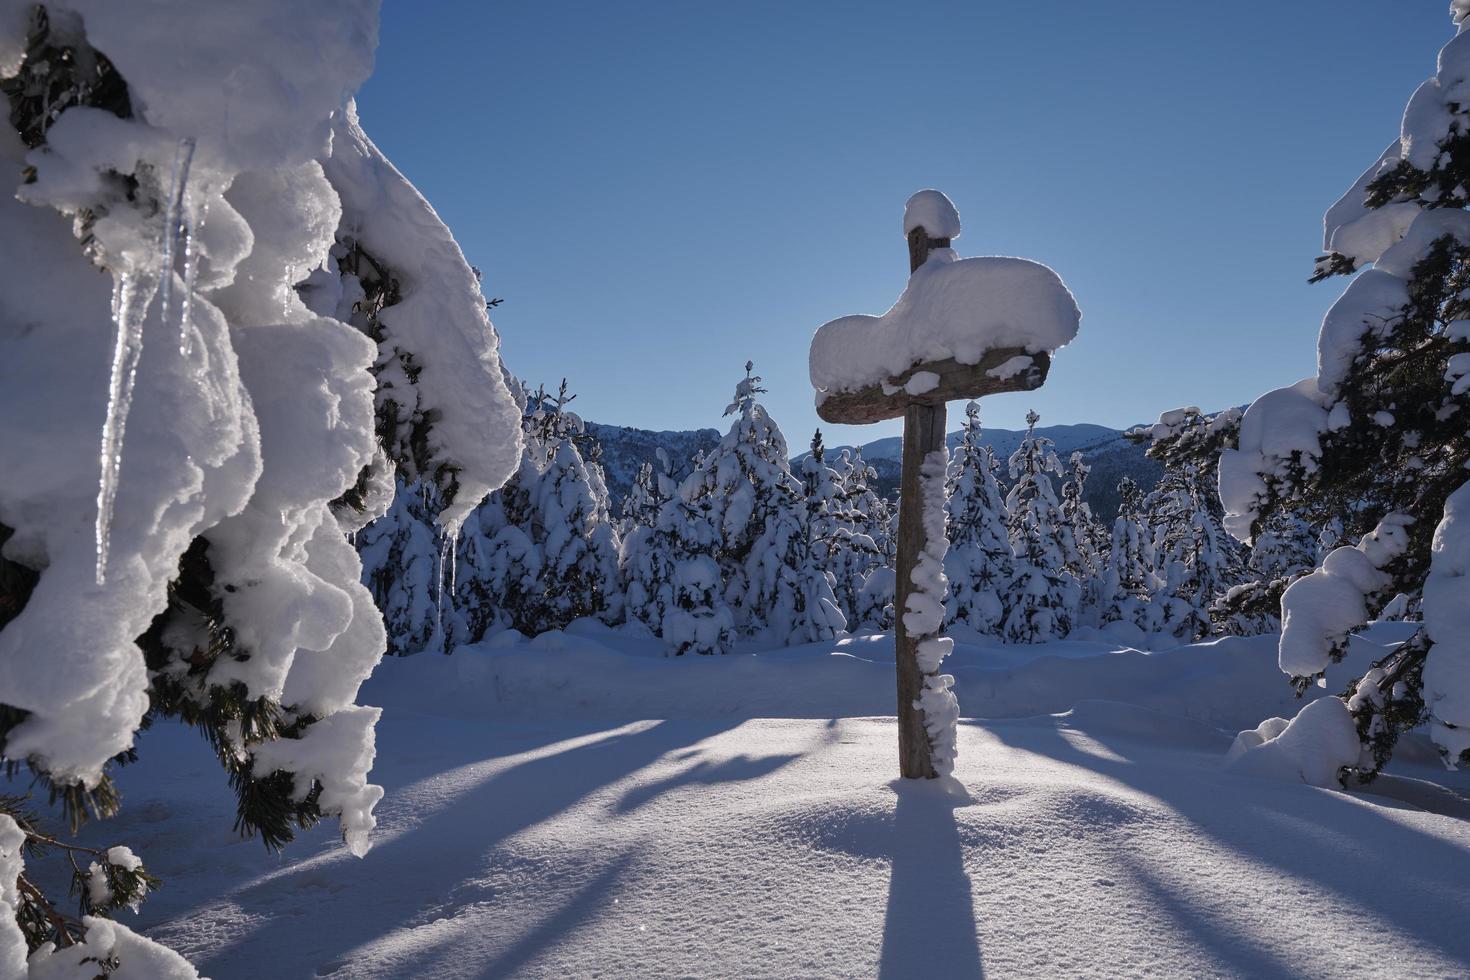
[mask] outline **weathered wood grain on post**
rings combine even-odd
[[[928,543],[924,517],[924,494],[923,465],[928,455],[945,447],[946,409],[942,402],[936,404],[910,403],[905,410],[896,566],[895,613],[895,641],[900,768],[903,778],[932,778],[936,776],[923,712],[916,705],[923,688],[923,677],[917,657],[918,637],[911,637],[903,622],[908,596],[914,589],[912,573]]]
[[[873,385],[856,391],[828,393],[817,407],[818,416],[829,423],[865,424],[903,416],[909,403],[943,404],[949,401],[978,398],[990,394],[1035,390],[1045,382],[1051,359],[1046,352],[1029,353],[1019,348],[1005,348],[987,352],[978,364],[969,365],[950,359],[915,365],[903,373],[891,377],[886,384]],[[908,396],[903,390],[913,375],[920,372],[931,372],[940,376],[937,386],[921,394]],[[988,373],[1018,357],[1030,357],[1031,365],[1005,378],[995,377]]]

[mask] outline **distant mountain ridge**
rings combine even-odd
[[[1087,423],[1039,427],[1036,433],[1052,440],[1063,463],[1076,450],[1092,468],[1085,497],[1098,518],[1109,523],[1118,511],[1117,483],[1125,476],[1131,477],[1146,491],[1154,487],[1162,473],[1160,465],[1145,456],[1145,446],[1127,441],[1123,430]],[[717,445],[723,433],[713,428],[661,432],[589,422],[585,426],[602,448],[602,461],[615,515],[620,513],[622,502],[631,489],[641,462],[654,460],[658,448],[664,448],[678,478],[689,472],[696,452],[708,452]],[[899,482],[901,437],[877,439],[862,446],[862,457],[877,473],[876,488],[888,497],[896,494]],[[984,440],[1003,462],[1020,446],[1025,430],[984,429]],[[948,444],[953,450],[962,435],[957,431],[948,434]],[[828,447],[827,454],[834,457],[849,446]],[[792,459],[796,465],[810,454],[805,451]]]
[[[675,476],[681,478],[692,470],[692,458],[699,452],[708,452],[718,444],[722,433],[712,428],[672,431],[654,431],[585,421],[586,432],[595,438],[602,450],[601,462],[612,501],[612,514],[620,517],[622,502],[630,492],[642,462],[654,462],[658,448],[664,449],[673,468]]]
[[[1118,505],[1117,484],[1128,475],[1147,492],[1154,487],[1162,474],[1162,466],[1145,456],[1146,446],[1131,442],[1124,437],[1124,430],[1088,423],[1037,427],[1037,434],[1053,441],[1056,453],[1064,464],[1074,451],[1080,451],[1084,459],[1092,468],[1084,496],[1098,519],[1109,522],[1116,516]],[[899,483],[901,460],[901,436],[876,440],[861,447],[863,458],[878,474],[874,485],[885,495],[896,494]],[[985,428],[982,439],[1002,462],[1001,482],[1009,482],[1003,464],[1020,445],[1026,434],[1025,430]],[[952,451],[959,443],[962,435],[959,430],[948,433],[947,442]],[[827,453],[833,455],[854,447],[829,447]],[[810,453],[802,453],[796,460],[803,460]]]

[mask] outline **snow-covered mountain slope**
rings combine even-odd
[[[1094,424],[1078,424],[1037,427],[1037,434],[1054,441],[1056,454],[1064,461],[1075,451],[1081,451],[1085,461],[1093,467],[1084,497],[1099,520],[1112,521],[1118,506],[1117,484],[1125,476],[1132,477],[1146,492],[1156,484],[1163,469],[1145,455],[1146,446],[1124,439],[1124,431]],[[881,493],[896,493],[900,475],[901,437],[887,437],[861,446],[862,454],[878,475],[876,486]],[[985,428],[983,440],[1003,462],[1015,451],[1026,434],[1024,430]],[[951,450],[959,444],[962,433],[957,429],[947,436]]]
[[[1064,458],[1075,450],[1087,451],[1098,445],[1121,439],[1123,431],[1089,423],[1043,426],[1037,428],[1037,434],[1054,441],[1056,453]],[[999,457],[1005,458],[1015,451],[1026,434],[1025,430],[1013,430],[984,427],[985,441]],[[901,437],[895,436],[876,440],[862,446],[864,458],[869,460],[890,459],[897,462],[901,455]],[[951,449],[959,443],[961,434],[958,429],[949,434],[948,439]]]
[[[933,784],[896,784],[893,718],[842,716],[892,710],[892,640],[885,636],[722,658],[663,659],[622,634],[582,623],[568,632],[383,663],[363,694],[384,707],[374,778],[387,788],[372,852],[355,861],[327,827],[308,832],[279,860],[228,833],[229,790],[196,774],[214,764],[207,744],[174,723],[149,730],[143,760],[119,773],[130,804],[118,819],[83,832],[124,835],[166,884],[137,917],[146,933],[185,953],[215,980],[259,976],[357,978],[463,977],[1200,976],[1467,975],[1470,947],[1462,912],[1470,901],[1470,782],[1421,753],[1403,752],[1370,788],[1348,793],[1231,773],[1221,766],[1231,732],[1294,700],[1274,663],[1271,638],[1221,641],[1150,654],[1091,641],[1007,648],[960,642],[953,657],[962,707],[956,796]],[[1403,636],[1390,624],[1348,653],[1356,663]]]
[[[602,464],[615,515],[620,514],[622,502],[630,490],[641,463],[654,461],[658,448],[665,449],[676,477],[681,477],[690,471],[692,459],[697,452],[708,452],[718,444],[721,433],[713,428],[677,431],[654,431],[587,421],[585,425],[588,434],[595,438],[602,450]]]

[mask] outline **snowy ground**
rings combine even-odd
[[[1118,652],[1106,643],[1066,643],[1030,650],[961,644],[953,661],[965,713],[991,719],[962,722],[957,773],[969,798],[947,796],[932,784],[897,786],[893,721],[878,717],[892,700],[891,644],[883,637],[719,659],[663,660],[641,644],[592,628],[502,647],[384,663],[361,700],[385,706],[375,778],[388,788],[372,853],[354,860],[326,826],[304,836],[280,859],[230,835],[231,799],[206,745],[173,726],[143,735],[143,762],[122,772],[125,809],[105,835],[131,844],[166,882],[139,917],[148,934],[181,950],[215,978],[591,976],[1341,975],[1462,976],[1470,972],[1470,780],[1445,773],[1416,741],[1371,794],[1334,792],[1222,772],[1228,733],[1291,707],[1269,640],[1235,640],[1160,653]],[[1386,625],[1373,638],[1390,642],[1403,630]]]

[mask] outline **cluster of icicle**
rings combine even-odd
[[[192,349],[191,316],[198,269],[195,242],[196,219],[201,224],[207,213],[208,198],[203,196],[197,208],[185,206],[189,174],[196,142],[188,137],[178,140],[167,196],[165,216],[158,245],[159,264],[157,270],[115,271],[111,309],[114,335],[106,413],[102,431],[96,523],[96,583],[105,585],[113,515],[122,462],[127,421],[132,402],[138,366],[143,350],[143,324],[156,294],[160,300],[160,320],[167,326],[172,313],[174,273],[181,247],[183,256],[183,294],[178,316],[179,355],[187,359]]]

